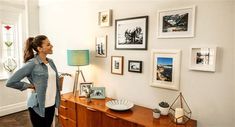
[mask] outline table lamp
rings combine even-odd
[[[74,84],[73,88],[73,92],[74,96],[77,96],[76,92],[77,90],[79,76],[80,72],[82,76],[84,82],[86,82],[86,81],[83,74],[82,70],[79,69],[80,65],[81,66],[89,65],[89,50],[67,50],[67,64],[70,66],[77,66],[78,68],[78,70],[76,70]]]

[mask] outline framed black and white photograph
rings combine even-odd
[[[188,37],[194,37],[195,18],[195,10],[196,6],[189,6],[191,7],[186,7],[174,9],[162,10],[158,11],[158,32],[157,37],[160,38],[169,38]]]
[[[105,87],[93,87],[91,88],[92,90],[91,98],[94,99],[105,99]]]
[[[96,57],[106,57],[107,55],[107,35],[103,36],[96,37],[96,51],[95,49],[96,53]]]
[[[121,19],[115,20],[115,49],[118,50],[147,50],[147,46],[148,22],[148,16],[140,16],[142,17],[137,17]]]
[[[114,74],[123,75],[123,67],[124,57],[122,56],[111,56],[111,73]]]
[[[151,57],[151,86],[156,87],[174,90],[179,90],[180,68],[180,50],[175,50],[177,49],[172,50],[168,49],[164,50],[165,49],[155,49],[157,50],[152,50]]]
[[[129,60],[128,63],[128,71],[131,72],[142,73],[142,61]]]
[[[85,97],[88,91],[93,87],[93,83],[91,82],[84,82],[80,83],[80,89],[79,96],[81,97]]]
[[[189,64],[190,62],[189,66],[190,64],[189,68],[192,70],[207,71],[215,72],[216,60],[216,53],[217,47],[215,46],[195,46],[190,48],[190,59]]]
[[[112,10],[110,9],[108,10],[102,11],[98,13],[98,20],[99,22],[98,21],[99,26],[103,27],[112,26]]]

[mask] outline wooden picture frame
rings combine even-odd
[[[123,69],[124,63],[123,65],[124,61],[124,57],[122,56],[111,56],[111,73],[114,74],[123,75]]]
[[[96,55],[94,56],[99,57],[107,57],[107,35],[102,36],[96,37],[96,42],[95,47]]]
[[[189,69],[192,70],[206,71],[215,72],[216,68],[216,56],[217,46],[194,46],[190,48],[190,54]]]
[[[148,26],[148,16],[142,16],[138,17],[134,17],[130,18],[120,19],[115,20],[115,49],[118,50],[147,50]]]
[[[142,73],[142,61],[130,60],[128,60],[128,71],[131,72]]]
[[[104,27],[112,26],[112,10],[110,9],[108,10],[102,11],[98,13],[98,22],[99,26]]]
[[[156,87],[174,90],[179,90],[180,72],[180,59],[181,51],[177,49],[153,49],[151,55],[151,80],[150,78],[151,83],[150,85],[154,87]]]
[[[177,9],[159,10],[158,13],[158,32],[157,37],[160,38],[171,38],[190,37],[194,37],[195,19],[195,14],[196,6],[188,6],[190,7],[175,8]]]

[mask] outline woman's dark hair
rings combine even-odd
[[[24,52],[24,63],[25,63],[30,59],[34,57],[34,51],[38,52],[37,46],[38,47],[42,47],[43,40],[47,39],[48,38],[44,35],[39,35],[35,37],[30,37],[26,40]]]

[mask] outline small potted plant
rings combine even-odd
[[[155,118],[159,118],[160,116],[161,111],[159,109],[155,108],[154,110],[153,108],[153,117]]]
[[[169,104],[166,102],[163,101],[159,103],[159,110],[161,111],[161,115],[168,115],[169,108]]]

